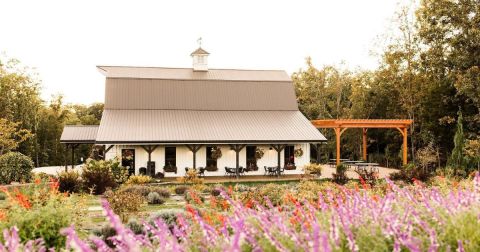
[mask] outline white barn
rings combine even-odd
[[[302,174],[302,166],[310,162],[310,143],[326,142],[325,138],[298,109],[293,83],[285,71],[267,70],[209,69],[207,62],[208,52],[200,48],[191,54],[193,61],[193,68],[128,67],[122,66],[97,66],[98,70],[106,76],[105,93],[105,106],[100,126],[66,126],[60,141],[74,147],[79,143],[88,143],[105,146],[105,159],[117,157],[136,174],[141,173],[152,175],[161,172],[166,177],[184,176],[187,168],[195,168],[202,171],[205,176],[219,176],[238,171],[245,175],[265,175],[265,169],[279,168],[285,174]]]

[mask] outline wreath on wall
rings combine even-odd
[[[255,153],[255,157],[257,160],[261,159],[264,155],[264,149],[260,148],[256,148]]]
[[[297,158],[302,157],[304,153],[302,149],[303,148],[299,148],[299,149],[294,150],[294,156]]]
[[[212,147],[211,158],[216,160],[217,159],[221,158],[222,156],[222,152],[220,148],[216,147]]]

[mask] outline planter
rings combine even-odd
[[[291,164],[287,164],[284,168],[286,170],[295,170],[296,168],[296,166]]]
[[[206,167],[205,170],[211,172],[218,171],[218,167],[214,167],[210,166],[212,167]]]
[[[172,172],[177,173],[177,167],[175,166],[164,166],[164,172]]]

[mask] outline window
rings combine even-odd
[[[203,64],[204,62],[204,56],[198,56],[198,63]]]
[[[213,146],[207,146],[206,149],[206,166],[208,167],[217,168],[217,159],[212,156],[212,154],[216,151],[217,147]]]
[[[176,147],[165,147],[165,166],[175,167],[176,165]]]
[[[246,146],[246,164],[248,169],[253,169],[257,168],[256,150],[258,148],[255,146]]]
[[[129,172],[129,174],[133,174],[135,170],[135,149],[122,149],[121,152],[122,157],[121,161],[121,165],[124,167],[128,168]]]
[[[284,164],[286,165],[290,164],[294,165],[295,164],[294,155],[294,146],[292,145],[287,145],[284,150]]]

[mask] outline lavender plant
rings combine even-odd
[[[480,176],[477,174],[472,181],[460,187],[452,187],[447,191],[434,187],[426,187],[420,183],[402,188],[387,180],[387,191],[380,195],[371,190],[342,187],[338,190],[320,194],[317,201],[300,200],[289,195],[281,206],[274,206],[266,199],[267,205],[257,204],[246,206],[224,191],[220,195],[229,203],[224,211],[203,206],[195,208],[187,205],[185,213],[178,214],[175,225],[165,223],[160,217],[151,222],[143,222],[143,233],[136,234],[123,225],[119,217],[113,213],[107,201],[102,202],[107,218],[117,234],[111,238],[113,248],[109,247],[101,238],[91,237],[87,240],[79,238],[73,226],[62,230],[67,237],[66,249],[81,251],[144,251],[148,250],[163,251],[456,251],[480,251]],[[14,235],[7,236],[1,246],[23,246]]]

